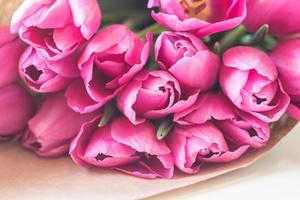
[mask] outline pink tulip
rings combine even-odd
[[[125,88],[120,94],[117,98],[118,108],[133,124],[137,124],[145,122],[146,119],[159,119],[170,114],[178,112],[183,110],[189,107],[196,101],[198,94],[197,92],[188,95],[184,95],[178,82],[172,75],[165,71],[160,70],[158,71],[143,71],[132,80]]]
[[[27,122],[34,113],[34,105],[31,97],[24,89],[17,85],[11,84],[0,88],[0,140],[9,138],[14,136],[14,135],[19,133],[22,129],[26,127]]]
[[[27,43],[35,47],[39,53],[41,55],[47,59],[56,60],[66,57],[72,53],[85,41],[90,39],[97,31],[100,25],[101,19],[101,12],[97,0],[53,0],[49,1],[33,0],[25,0],[13,15],[11,25],[11,31],[14,33],[19,33],[21,39],[22,39]]]
[[[277,1],[271,0],[248,0],[247,4],[247,17],[244,22],[245,25],[249,31],[254,32],[261,26],[264,24],[268,24],[270,29],[270,34],[277,36],[282,36],[290,34],[300,33],[300,11],[299,13],[300,1],[298,0],[275,0]]]
[[[300,39],[290,39],[285,41],[281,42],[273,49],[271,53],[271,57],[276,65],[279,72],[279,76],[283,86],[286,92],[290,95],[291,99],[291,103],[288,110],[288,114],[296,119],[300,120],[300,56]]]
[[[211,92],[200,95],[200,96],[195,104],[189,108],[182,112],[174,114],[174,119],[178,124],[185,125],[189,125],[202,124],[210,121],[214,123],[221,130],[225,137],[233,143],[239,146],[248,145],[255,148],[260,148],[266,144],[270,136],[270,129],[268,124],[250,115],[240,111],[232,104],[222,92],[212,93],[214,92]]]
[[[185,31],[193,33],[199,36],[205,36],[224,31],[231,29],[239,25],[243,21],[246,16],[246,0],[177,0],[149,0],[148,5],[149,8],[160,7],[160,12],[155,13],[153,10],[152,16],[159,24],[168,28],[174,31]]]
[[[266,122],[273,122],[278,120],[286,111],[290,101],[289,97],[282,88],[281,82],[278,81],[278,73],[276,67],[268,56],[263,51],[250,47],[245,47],[240,46],[229,49],[223,54],[223,66],[220,73],[220,83],[224,92],[235,105],[240,109]]]
[[[128,174],[144,178],[157,178],[155,177],[170,178],[173,176],[173,161],[170,150],[167,146],[164,141],[158,141],[155,136],[155,127],[148,121],[136,126],[130,123],[127,119],[123,117],[116,119],[112,122],[104,127],[100,128],[96,125],[100,118],[98,117],[93,120],[83,125],[80,132],[71,144],[70,153],[73,160],[79,165],[85,167],[104,167],[118,170]]]
[[[68,101],[73,103],[68,104],[75,110],[82,113],[94,111],[115,97],[134,76],[143,68],[147,61],[150,52],[152,40],[152,36],[148,33],[146,42],[144,42],[140,39],[124,25],[113,25],[107,27],[100,32],[94,39],[90,41],[79,61],[79,67],[81,71],[81,76],[86,89],[85,96],[81,95],[83,86],[79,85],[82,83],[77,82],[67,90]],[[74,88],[81,88],[80,91]]]
[[[20,56],[26,48],[26,44],[19,40],[17,36],[10,33],[9,28],[10,27],[0,26],[0,87],[2,87],[11,83],[15,81],[18,77],[18,61]]]
[[[186,173],[192,174],[198,172],[201,166],[205,165],[205,163],[212,163],[229,162],[238,158],[244,153],[246,152],[249,147],[246,145],[236,148],[235,145],[231,145],[227,142],[223,136],[222,132],[214,125],[210,122],[206,122],[205,124],[198,125],[184,126],[176,125],[172,132],[168,136],[166,140],[168,145],[172,151],[175,164],[177,168]]]
[[[77,67],[77,63],[78,59],[76,54],[65,58],[58,61],[53,61],[47,60],[40,56],[37,52],[33,47],[29,47],[20,58],[19,68],[19,72],[21,77],[26,84],[33,90],[40,93],[56,92],[66,87],[72,78],[80,76],[79,71]]]
[[[28,128],[23,139],[23,145],[27,148],[35,151],[38,155],[48,157],[53,157],[62,155],[68,152],[69,146],[71,141],[79,132],[81,125],[95,117],[98,113],[85,114],[81,115],[81,114],[75,112],[67,106],[65,98],[62,93],[58,93],[47,96],[45,100],[42,104],[37,113],[33,118],[29,120],[28,124]]]
[[[218,76],[218,72],[220,64],[219,57],[209,50],[200,39],[193,35],[188,33],[172,32],[163,32],[158,38],[155,45],[155,57],[162,69],[167,70],[177,79],[184,88],[193,89],[199,89],[203,91],[210,89],[216,82]]]

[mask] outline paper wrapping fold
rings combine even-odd
[[[71,200],[88,199],[94,200],[107,199],[135,199],[147,197],[164,192],[194,184],[231,171],[248,166],[262,156],[279,142],[296,124],[294,120],[289,120],[281,126],[276,125],[273,129],[271,140],[266,147],[259,150],[252,150],[239,159],[231,163],[207,166],[202,169],[201,173],[193,176],[188,176],[177,173],[174,179],[168,180],[157,179],[155,180],[146,180],[133,177],[114,171],[99,169],[86,170],[78,167],[69,159],[65,157],[57,159],[46,159],[40,158],[30,152],[26,151],[16,144],[0,144],[0,199],[22,199],[22,195],[27,195],[25,199],[36,200],[48,199],[47,197],[58,200],[73,199]]]
[[[22,196],[23,194],[30,195],[31,200],[38,200],[52,198],[57,200],[68,199],[89,199],[93,200],[108,199],[133,199],[142,198],[194,184],[229,172],[240,168],[247,167],[261,157],[281,140],[285,136],[290,132],[297,122],[290,119],[276,124],[272,129],[272,135],[268,145],[261,149],[257,150],[251,150],[239,159],[231,163],[205,166],[198,175],[191,176],[187,176],[177,172],[175,178],[171,180],[164,180],[160,179],[154,180],[145,180],[125,175],[114,171],[99,169],[86,170],[78,167],[67,157],[56,159],[46,159],[40,158],[30,152],[26,151],[16,144],[8,143],[4,143],[0,144],[0,199],[26,199],[30,196]],[[8,21],[11,11],[16,8],[20,0],[0,0],[0,8],[1,24]]]

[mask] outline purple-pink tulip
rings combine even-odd
[[[188,33],[172,32],[163,32],[158,38],[155,45],[155,58],[159,64],[162,69],[167,70],[178,80],[182,87],[186,88],[190,90],[196,89],[198,90],[205,91],[211,88],[215,84],[217,80],[220,63],[218,56],[211,52],[200,39],[193,35]]]
[[[148,121],[138,125],[133,125],[126,118],[122,117],[114,120],[105,126],[100,128],[97,125],[99,118],[98,117],[93,120],[83,125],[80,132],[71,144],[70,153],[71,156],[74,161],[81,166],[86,167],[102,167],[115,169],[128,174],[144,178],[157,178],[155,177],[170,178],[173,176],[174,164],[170,149],[167,146],[164,141],[158,141],[155,136],[156,130],[154,126]]]
[[[221,130],[225,137],[233,143],[239,146],[248,145],[255,148],[259,148],[265,145],[269,139],[270,135],[270,129],[268,123],[262,121],[250,115],[238,110],[222,92],[208,92],[210,93],[201,94],[195,104],[189,108],[182,112],[174,114],[174,119],[178,124],[185,125],[189,125],[202,124],[210,121],[216,125]]]
[[[197,173],[201,167],[206,163],[212,163],[229,162],[238,158],[244,153],[245,153],[250,146],[244,145],[245,146],[236,147],[227,142],[222,133],[217,127],[210,122],[205,123],[200,125],[194,125],[186,126],[176,125],[173,130],[166,139],[167,143],[169,147],[172,151],[173,156],[176,167],[182,171],[189,174]]]
[[[224,31],[231,29],[239,25],[243,21],[246,16],[246,0],[149,0],[148,5],[149,8],[159,7],[160,11],[156,13],[155,11],[152,12],[152,16],[159,24],[168,28],[174,31],[185,31],[193,33],[199,36],[205,36]]]
[[[0,26],[0,87],[2,87],[15,81],[18,77],[18,64],[19,58],[25,49],[26,48],[26,44],[21,41],[17,36],[10,33],[9,28],[9,27],[4,26]]]
[[[70,107],[79,112],[90,112],[100,107],[115,97],[124,87],[138,72],[142,70],[148,59],[151,47],[152,39],[152,34],[147,34],[146,42],[142,41],[138,36],[123,25],[112,25],[101,30],[89,43],[85,49],[79,61],[79,67],[81,71],[81,76],[85,86],[87,95],[82,96],[76,88],[82,88],[81,83],[77,81],[75,85],[71,85],[67,92],[66,96],[68,97],[69,105]]]
[[[42,93],[55,92],[65,88],[71,80],[73,78],[81,76],[77,67],[77,63],[78,59],[76,54],[67,57],[58,61],[53,61],[45,59],[38,54],[36,50],[32,47],[28,47],[28,48],[23,54],[20,59],[19,66],[19,72],[21,77],[26,84],[33,90],[37,92]]]
[[[147,119],[159,119],[173,113],[177,112],[182,111],[192,105],[196,101],[198,94],[197,92],[191,93],[189,95],[185,95],[176,79],[169,73],[165,71],[160,70],[158,71],[143,71],[134,78],[117,97],[117,101],[119,109],[133,124],[138,124],[143,122]]]
[[[288,110],[288,114],[296,119],[300,120],[300,39],[291,39],[281,42],[273,49],[271,53],[271,57],[276,65],[279,72],[279,76],[283,86],[286,92],[290,95],[291,99],[291,103]]]
[[[28,128],[24,136],[23,141],[23,145],[27,148],[35,151],[38,155],[48,157],[53,157],[62,155],[68,152],[70,143],[73,138],[79,133],[80,128],[82,124],[94,118],[98,113],[82,114],[84,115],[75,112],[67,106],[66,100],[62,92],[56,94],[52,94],[46,97],[35,116],[28,121]]]
[[[71,54],[84,42],[92,37],[97,31],[100,25],[102,16],[97,0],[53,0],[49,1],[31,0],[25,0],[13,15],[11,25],[11,31],[14,33],[19,33],[21,39],[27,43],[35,47],[39,53],[39,54],[48,59],[55,60],[63,58]]]
[[[271,0],[248,0],[247,5],[247,16],[244,22],[243,22],[246,27],[249,31],[254,32],[261,26],[265,24],[269,24],[269,33],[276,36],[282,36],[292,34],[300,33],[300,14],[299,10],[300,6],[300,0],[275,0],[277,1]]]
[[[198,94],[197,92],[187,95],[185,95],[176,79],[169,73],[165,71],[144,71],[137,75],[125,88],[117,97],[117,101],[119,109],[133,124],[138,124],[143,122],[147,119],[159,119],[168,115],[174,113],[181,111],[189,107],[196,101]]]
[[[261,50],[250,47],[239,46],[230,49],[225,52],[223,56],[223,65],[220,74],[220,83],[224,92],[235,105],[240,109],[266,122],[276,122],[286,111],[290,102],[290,98],[283,89],[281,82],[278,79],[278,72],[274,64],[269,56]]]
[[[19,133],[22,129],[26,127],[26,123],[34,113],[34,104],[32,99],[30,95],[24,89],[17,85],[11,84],[0,88],[0,139],[6,139],[11,137]]]

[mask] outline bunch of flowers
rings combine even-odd
[[[193,174],[201,171],[201,167],[206,164],[230,162],[237,159],[250,149],[264,147],[270,138],[270,126],[282,118],[285,113],[300,121],[300,38],[300,14],[298,10],[300,1],[296,0],[265,1],[255,0],[171,0],[127,1],[65,0],[25,0],[13,15],[10,27],[0,27],[0,140],[20,140],[25,148],[29,149],[44,157],[55,157],[69,154],[73,161],[83,167],[96,167],[112,169],[143,178],[173,178],[175,167],[184,173]]]

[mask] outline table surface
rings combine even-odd
[[[242,200],[265,199],[289,199],[300,199],[300,124],[298,124],[296,128],[273,149],[269,153],[252,165],[250,167],[232,172],[219,177],[184,188],[176,190],[149,198],[147,200],[161,199],[159,200],[170,199],[182,199],[186,200],[193,199],[209,200],[218,199]]]

